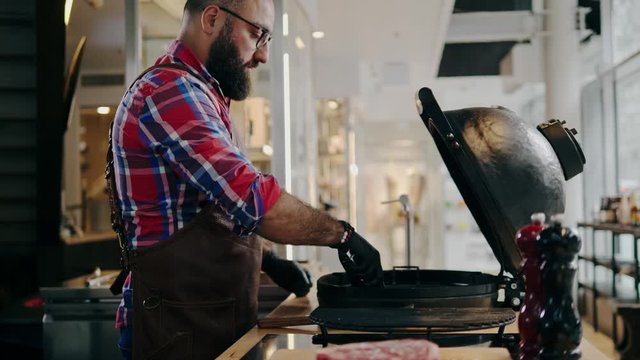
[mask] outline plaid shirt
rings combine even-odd
[[[183,71],[165,68],[152,70],[132,85],[125,94],[115,115],[112,141],[117,189],[120,199],[125,229],[131,248],[146,247],[166,239],[192,220],[205,202],[215,202],[235,224],[235,232],[239,235],[248,235],[258,227],[262,218],[278,199],[281,191],[277,181],[273,176],[261,174],[235,144],[229,112],[230,99],[224,97],[218,83],[192,53],[179,41],[175,41],[156,63],[177,63],[186,66],[207,80],[206,84]],[[128,327],[131,322],[132,296],[130,275],[123,286],[123,299],[117,313],[116,327]]]

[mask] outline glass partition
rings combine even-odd
[[[317,136],[315,108],[312,90],[311,45],[311,37],[312,29],[306,14],[298,1],[286,0],[283,3],[283,23],[285,18],[288,26],[283,33],[283,46],[285,106],[285,131],[289,132],[290,149],[287,153],[290,158],[291,193],[309,202],[313,205],[317,203],[315,185],[317,150]]]
[[[604,167],[604,154],[603,150],[604,144],[603,137],[604,115],[602,93],[602,83],[599,81],[595,81],[584,88],[582,92],[582,146],[587,162],[587,166],[585,166],[583,178],[584,184],[584,197],[585,215],[590,219],[596,219],[600,203],[600,198],[606,195],[606,191],[604,179],[605,170]]]
[[[617,146],[618,154],[618,160],[619,190],[621,194],[639,190],[640,180],[640,143],[639,139],[640,133],[640,93],[640,58],[628,63],[617,72],[617,78],[615,91],[616,97],[615,96],[618,140]],[[637,42],[640,42],[640,37]]]
[[[634,0],[613,0],[612,5],[612,15],[611,19],[612,25],[612,39],[613,59],[614,63],[618,63],[636,52],[640,50],[640,21],[637,20],[640,13],[640,1]]]

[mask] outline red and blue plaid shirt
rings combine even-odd
[[[229,112],[230,100],[223,95],[218,83],[188,48],[176,40],[156,63],[175,63],[186,66],[206,80],[206,83],[178,69],[160,68],[150,71],[132,85],[125,94],[115,115],[112,140],[116,181],[128,241],[132,249],[149,246],[166,239],[192,220],[205,202],[215,202],[235,224],[235,232],[240,235],[250,234],[257,228],[266,212],[275,204],[281,192],[278,182],[273,176],[260,173],[235,144]],[[116,327],[127,327],[131,324],[132,294],[130,275],[123,286],[123,299],[117,313]]]

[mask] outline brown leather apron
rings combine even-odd
[[[130,270],[133,292],[133,341],[132,350],[134,359],[213,359],[220,354],[255,324],[257,319],[257,295],[262,252],[261,238],[254,236],[240,237],[233,234],[233,225],[216,205],[207,203],[192,221],[165,240],[151,246],[130,250],[126,241],[115,183],[110,136],[107,170],[106,174],[112,208],[112,223],[120,241],[123,252],[123,269]],[[183,70],[202,80],[199,76],[183,66],[174,64],[165,64],[158,66]],[[144,72],[140,77],[155,67]]]
[[[257,292],[259,284],[259,272],[261,261],[261,244],[258,237],[235,237],[231,231],[233,225],[213,206],[206,206],[195,219],[166,240],[149,247],[131,251],[130,263],[133,289],[133,349],[134,359],[214,359],[257,322]]]

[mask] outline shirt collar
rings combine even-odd
[[[160,57],[156,62],[156,64],[171,62],[176,63],[180,63],[185,65],[195,72],[199,74],[206,80],[209,88],[215,89],[222,98],[228,107],[230,103],[230,98],[226,97],[222,91],[219,83],[208,71],[204,65],[200,62],[192,51],[180,40],[174,40],[168,47],[167,51],[164,56]]]

